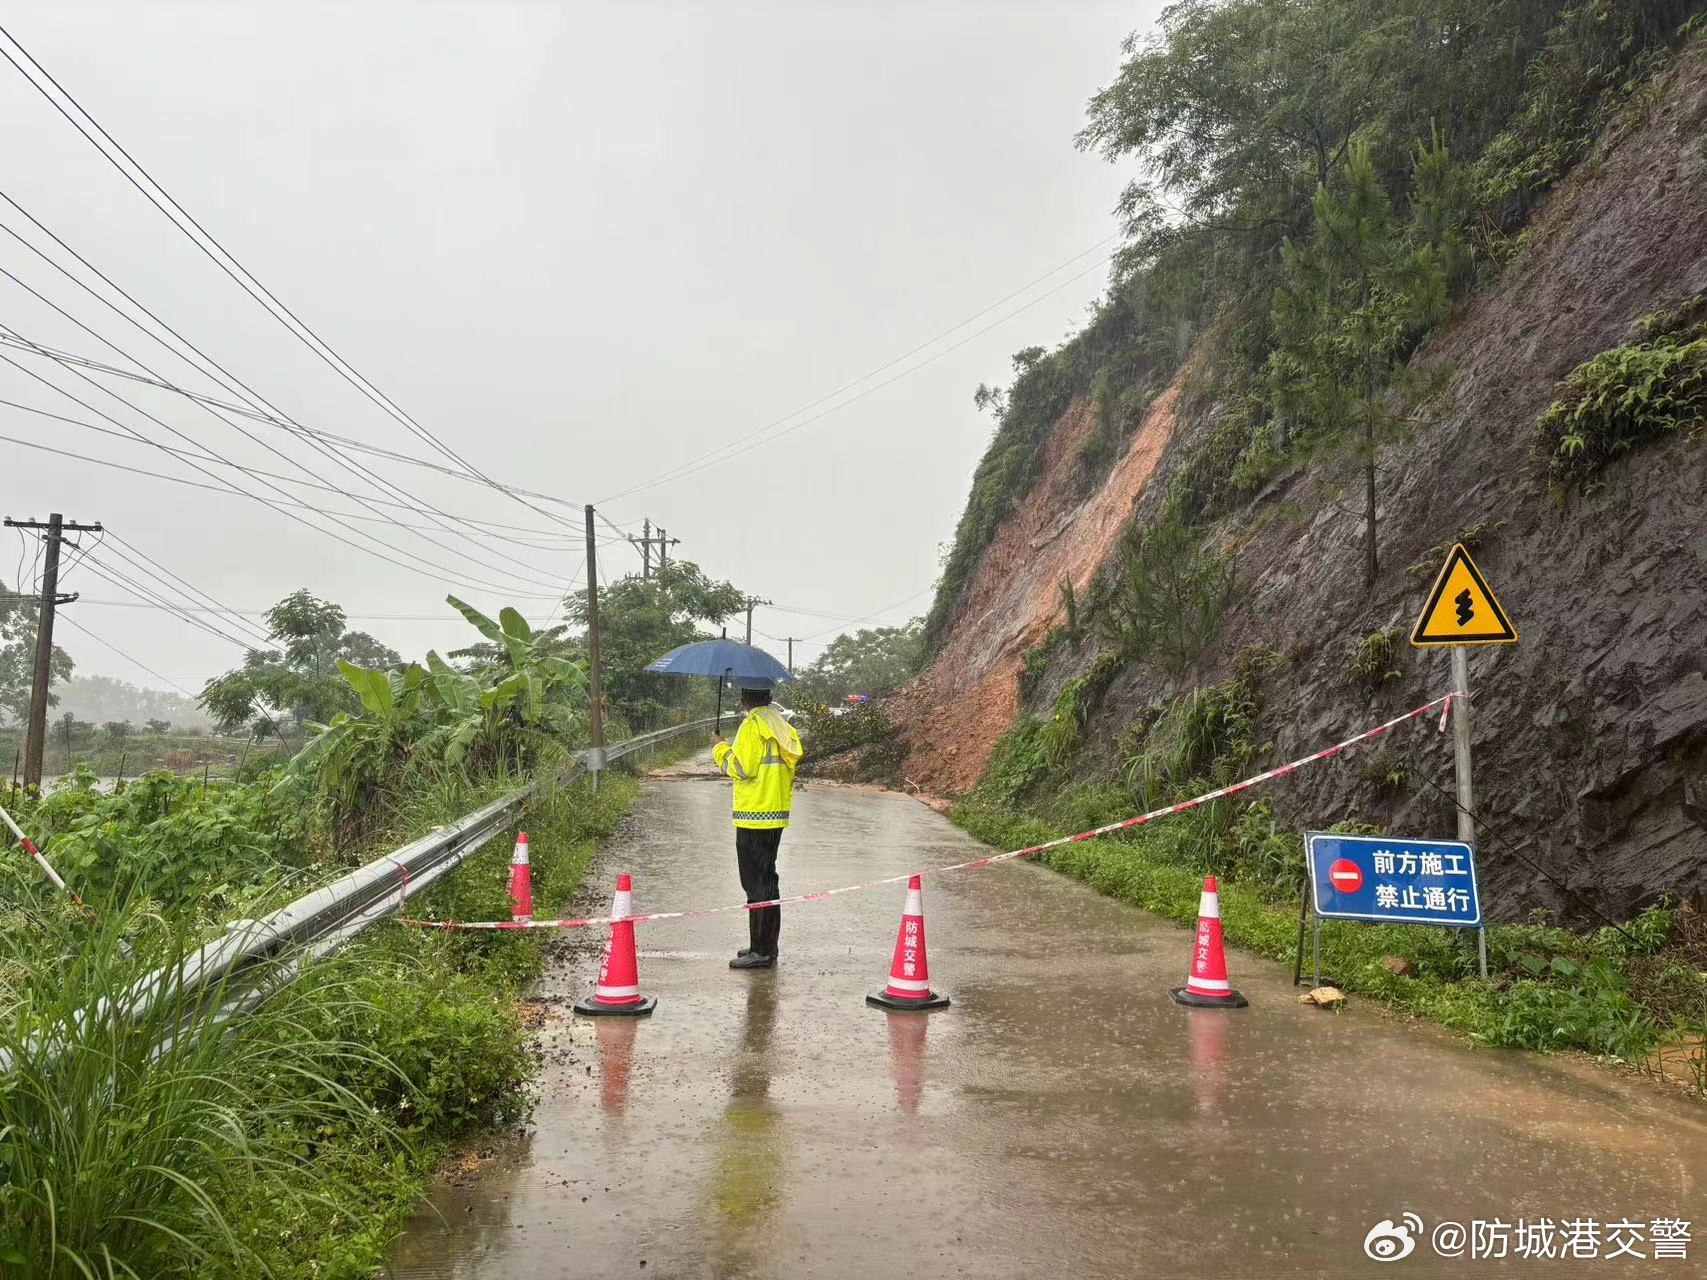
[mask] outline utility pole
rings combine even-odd
[[[643,579],[651,578],[652,574],[651,550],[655,545],[659,551],[659,569],[667,562],[668,546],[680,539],[672,540],[667,537],[667,531],[660,527],[656,538],[652,534],[652,527],[648,517],[643,524],[643,537],[639,539],[628,537],[630,543],[641,547],[643,558]]]
[[[748,596],[745,601],[746,621],[745,643],[750,646],[752,642],[752,632],[753,612],[756,605],[769,605],[770,601]]]
[[[594,766],[593,773],[595,790],[599,771],[603,769],[605,743],[603,713],[601,657],[599,619],[599,582],[596,556],[595,509],[591,503],[585,506],[585,531],[588,593],[588,640],[590,687],[590,705]]]
[[[58,594],[59,553],[65,531],[101,533],[102,525],[98,522],[89,525],[65,522],[61,513],[52,513],[45,524],[34,520],[18,521],[6,517],[4,526],[35,531],[45,530],[46,551],[41,589],[36,650],[24,763],[23,781],[25,786],[40,786],[42,778],[55,613],[58,605],[76,601],[76,593],[63,597]]]
[[[791,637],[786,638],[788,649],[787,663],[786,664],[791,677],[794,675],[794,661],[793,656],[794,646],[797,638]]]

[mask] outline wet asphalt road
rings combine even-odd
[[[547,978],[546,1064],[533,1136],[512,1143],[471,1183],[439,1188],[394,1253],[393,1278],[943,1276],[1707,1275],[1707,1118],[1698,1106],[1570,1062],[1470,1048],[1431,1028],[1404,1026],[1365,1006],[1333,1015],[1298,1006],[1283,967],[1233,951],[1232,979],[1253,1001],[1246,1011],[1186,1011],[1166,1000],[1189,964],[1190,934],[1039,867],[1012,863],[925,882],[932,983],[955,1003],[934,1014],[885,1014],[862,1001],[886,976],[904,892],[897,886],[784,910],[781,966],[773,973],[733,974],[725,961],[746,938],[744,914],[639,926],[641,985],[659,1004],[644,1021],[570,1018],[566,1002],[590,991],[602,939],[578,935]],[[812,785],[800,792],[780,860],[785,895],[963,859],[976,845],[937,814],[902,795]],[[739,901],[726,783],[680,778],[647,781],[635,822],[600,856],[596,884],[632,870],[639,912]],[[1436,1256],[1426,1236],[1440,1221],[1696,1218],[1690,1260],[1469,1261]],[[1366,1232],[1409,1209],[1426,1224],[1413,1254],[1395,1265],[1365,1259]]]

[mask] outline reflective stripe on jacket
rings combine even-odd
[[[796,731],[771,706],[753,709],[743,721],[732,745],[721,741],[714,746],[713,757],[718,769],[734,780],[733,815],[734,826],[746,828],[781,828],[789,824],[794,773],[803,751]]]

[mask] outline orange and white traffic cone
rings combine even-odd
[[[528,837],[525,831],[519,833],[513,854],[510,872],[509,891],[512,901],[512,922],[525,923],[532,921],[533,909]]]
[[[1216,876],[1207,876],[1202,893],[1191,968],[1186,987],[1169,989],[1168,994],[1176,1003],[1191,1007],[1242,1008],[1248,1005],[1248,1000],[1230,986],[1223,945]]]
[[[629,916],[633,916],[631,875],[621,873],[611,912],[612,924],[594,994],[577,1002],[573,1007],[576,1012],[588,1015],[638,1016],[651,1013],[656,1006],[656,998],[640,994],[634,926]]]
[[[889,980],[885,988],[868,994],[866,1003],[894,1010],[923,1010],[944,1007],[950,1004],[949,997],[930,991],[922,900],[921,876],[915,875],[910,878],[900,929],[897,938]]]

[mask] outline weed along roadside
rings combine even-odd
[[[70,1258],[98,1256],[102,1247],[158,1268],[141,1274],[195,1274],[197,1258],[210,1275],[367,1275],[450,1143],[523,1117],[533,1068],[519,995],[543,969],[543,940],[507,935],[471,939],[379,925],[238,1022],[234,1035],[183,1036],[165,1061],[131,1076],[99,1107],[93,1092],[107,1089],[105,1074],[18,1052],[25,1029],[66,1021],[54,1015],[94,1004],[150,960],[183,956],[184,939],[139,905],[113,904],[102,931],[61,938],[69,970],[55,976],[58,998],[33,981],[14,945],[6,959],[9,1047],[28,1064],[5,1094],[7,1187],[0,1256],[26,1277],[72,1275]],[[526,815],[534,850],[535,892],[544,903],[573,895],[600,839],[612,832],[635,794],[632,778],[609,773],[596,795],[584,780],[547,796]],[[505,870],[514,834],[502,835],[424,895],[433,911],[492,910],[505,901]],[[71,1056],[87,1065],[100,1053],[146,1054],[177,1007],[170,1006],[139,1028],[93,1024]],[[129,1212],[186,1236],[183,1249],[120,1221]],[[153,1127],[150,1136],[108,1125],[114,1109]],[[102,1157],[64,1164],[54,1144],[101,1151]],[[143,1168],[156,1161],[189,1184],[177,1187]],[[63,1262],[45,1265],[55,1229]],[[113,949],[121,936],[132,940],[134,959]],[[243,1113],[262,1118],[259,1132],[237,1120]]]
[[[1660,1074],[1707,1098],[1699,1030],[1707,1013],[1707,920],[1687,906],[1655,904],[1626,925],[1579,932],[1540,921],[1487,927],[1488,979],[1480,979],[1475,935],[1464,930],[1331,920],[1321,923],[1321,964],[1345,990],[1381,1001],[1402,1013],[1428,1018],[1484,1044],[1541,1051],[1577,1050]],[[1280,828],[1272,802],[1258,795],[1241,803],[1216,800],[1150,825],[1048,850],[1039,860],[1105,894],[1186,926],[1196,924],[1205,873],[1220,877],[1220,919],[1226,942],[1275,960],[1295,960],[1305,862],[1303,836]],[[955,823],[985,843],[1012,849],[1056,840],[1124,817],[1133,804],[1125,784],[1075,786],[1050,773],[1038,744],[1044,725],[1024,723],[1000,743],[984,785],[948,810]],[[1250,737],[1258,706],[1258,674],[1247,674],[1186,697],[1154,718],[1133,771],[1150,800],[1170,804],[1224,785],[1252,769],[1260,752]],[[1350,834],[1380,834],[1366,825],[1345,822],[1332,829]],[[1434,735],[1425,719],[1410,731]],[[1358,768],[1355,758],[1329,767]]]
[[[64,872],[64,890],[7,838],[0,873],[0,1274],[43,1280],[99,1275],[249,1277],[367,1277],[449,1145],[511,1126],[527,1114],[536,1066],[522,992],[544,969],[541,938],[428,934],[383,920],[334,916],[346,945],[316,959],[326,927],[303,906],[420,836],[446,831],[495,804],[514,819],[409,898],[428,913],[509,912],[508,867],[519,825],[532,836],[535,897],[557,908],[572,898],[599,841],[614,831],[637,791],[627,763],[664,759],[704,741],[693,723],[658,742],[619,726],[625,763],[605,769],[602,786],[583,776],[562,784],[585,706],[580,664],[561,652],[558,632],[534,632],[509,609],[498,622],[459,605],[465,619],[505,640],[457,669],[437,660],[379,671],[340,661],[320,694],[341,708],[290,762],[243,783],[151,774],[105,792],[83,768],[46,794],[20,791],[17,819]],[[297,919],[239,967],[207,958],[248,939],[261,920]]]

